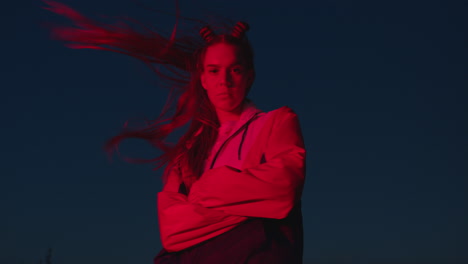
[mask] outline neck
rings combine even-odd
[[[230,121],[237,121],[239,120],[242,113],[243,108],[245,103],[241,103],[234,111],[225,111],[217,109],[216,111],[218,118],[218,119],[221,124]]]

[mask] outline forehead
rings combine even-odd
[[[219,43],[214,45],[207,48],[205,55],[204,61],[204,65],[212,64],[223,65],[227,65],[235,63],[241,63],[241,56],[239,55],[238,48],[232,45],[223,43]]]

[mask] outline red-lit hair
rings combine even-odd
[[[182,35],[175,24],[174,29],[170,37],[165,37],[152,28],[130,19],[122,20],[118,24],[110,25],[94,21],[86,17],[69,7],[61,3],[44,0],[49,5],[46,9],[70,19],[76,27],[66,26],[55,26],[51,28],[53,37],[66,43],[68,47],[78,49],[95,49],[112,51],[134,57],[142,61],[153,70],[158,77],[165,82],[170,90],[167,102],[158,118],[147,123],[145,127],[140,129],[124,128],[120,134],[110,139],[105,145],[105,150],[110,154],[117,150],[121,141],[128,138],[136,138],[146,140],[153,146],[163,151],[162,155],[148,160],[125,158],[129,162],[153,162],[156,170],[167,164],[164,175],[164,182],[172,166],[180,162],[186,162],[196,178],[200,177],[203,168],[204,162],[216,140],[219,124],[215,110],[200,82],[200,75],[203,70],[203,61],[207,48],[215,44],[223,42],[235,46],[243,57],[247,68],[254,72],[253,52],[250,44],[244,33],[248,28],[240,32],[237,24],[233,32],[220,35],[213,34],[207,43],[195,31]],[[165,141],[174,130],[190,123],[187,131],[174,146]],[[139,30],[134,29],[130,26],[137,26]],[[248,88],[249,91],[252,84],[253,78]],[[201,20],[196,23],[204,24]],[[161,70],[162,65],[166,71]]]

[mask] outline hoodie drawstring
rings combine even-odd
[[[218,156],[223,148],[227,143],[227,142],[233,138],[245,127],[244,132],[241,143],[239,149],[239,153],[243,143],[244,139],[245,139],[246,131],[251,122],[255,120],[261,112],[258,112],[248,121],[232,135],[227,139],[224,142],[218,150],[213,159],[210,166],[210,169],[212,169]],[[240,153],[239,155],[239,159],[240,157]]]
[[[242,146],[244,142],[246,136],[250,123],[248,123],[248,124],[244,130],[241,141],[239,145],[238,152],[238,160],[241,160],[241,154]]]

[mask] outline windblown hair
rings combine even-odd
[[[131,19],[120,20],[117,24],[110,25],[91,20],[66,5],[53,1],[43,0],[50,6],[45,9],[66,17],[72,21],[75,27],[67,26],[55,26],[51,28],[53,37],[66,43],[68,47],[78,49],[91,49],[106,50],[132,56],[144,62],[169,87],[169,94],[166,104],[158,118],[147,123],[145,127],[137,129],[125,127],[120,134],[110,139],[105,145],[105,149],[111,156],[114,151],[118,151],[118,146],[122,140],[130,138],[144,139],[153,146],[163,151],[163,154],[152,159],[145,159],[123,158],[130,162],[146,162],[155,163],[155,170],[167,165],[163,174],[163,181],[166,181],[169,171],[183,161],[192,172],[192,179],[188,179],[189,183],[200,177],[203,170],[204,162],[208,157],[209,153],[215,142],[218,133],[219,123],[215,110],[201,84],[200,75],[203,71],[203,61],[207,48],[218,43],[226,43],[235,46],[245,61],[246,67],[254,73],[254,55],[250,44],[244,33],[248,30],[248,24],[241,22],[237,23],[230,33],[217,35],[203,21],[190,20],[205,26],[200,31],[200,35],[191,32],[184,34],[178,32],[176,23],[170,37],[165,37],[150,27]],[[173,131],[181,127],[189,123],[188,131],[173,145],[165,141]],[[249,91],[253,81],[252,79],[247,91]],[[139,31],[131,27],[137,25]],[[165,70],[161,70],[161,65]]]

